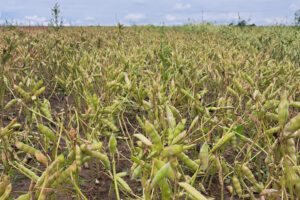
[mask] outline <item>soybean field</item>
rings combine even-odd
[[[93,199],[183,200],[270,199],[300,199],[300,28],[285,26],[251,27],[218,26],[203,24],[168,27],[164,26],[69,27],[54,29],[50,27],[0,27],[0,173],[0,199],[36,200]]]

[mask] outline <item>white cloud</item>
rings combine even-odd
[[[48,22],[46,18],[44,17],[40,17],[36,15],[32,16],[25,16],[25,20],[16,20],[17,22],[22,24],[37,25],[44,25],[44,26],[48,25]]]
[[[166,20],[171,21],[173,21],[177,18],[174,16],[169,14],[165,16]]]
[[[80,20],[75,20],[74,23],[75,24],[77,25],[82,24],[82,21]]]
[[[236,12],[222,13],[218,13],[213,12],[209,13],[204,13],[203,16],[204,21],[216,21],[223,20],[227,21],[230,20],[234,20],[238,19],[238,14]]]
[[[28,20],[36,22],[42,22],[46,21],[46,18],[44,17],[39,17],[35,15],[33,16],[25,16],[25,19]]]
[[[287,19],[282,17],[277,17],[273,18],[265,18],[261,20],[263,21],[267,24],[287,24]]]
[[[300,4],[297,5],[296,3],[291,3],[293,4],[289,4],[291,5],[289,6],[291,10],[295,11],[299,9],[300,9]]]
[[[146,3],[146,0],[134,0],[133,2],[138,4],[142,4]]]
[[[145,18],[145,15],[141,13],[131,13],[127,15],[123,18],[126,20],[130,20],[137,21],[141,20]]]
[[[191,5],[189,3],[185,4],[179,3],[177,3],[174,5],[174,9],[177,10],[183,10],[191,8]]]
[[[96,18],[89,16],[88,16],[84,18],[85,20],[90,21],[94,20]]]

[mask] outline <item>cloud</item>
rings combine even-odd
[[[48,23],[47,19],[44,17],[40,17],[36,15],[32,16],[25,16],[25,20],[16,20],[20,23],[26,23],[26,22],[30,24],[31,25],[47,25]]]
[[[146,2],[146,0],[135,0],[132,2],[139,4],[145,4]]]
[[[294,11],[298,10],[299,8],[300,10],[300,4],[297,5],[296,3],[291,3],[293,4],[290,4],[289,8]]]
[[[239,11],[241,18],[246,20],[251,17],[251,23],[255,23],[258,25],[267,25],[276,21],[281,22],[283,18],[291,24],[294,19],[294,14],[296,10],[300,9],[300,0],[252,0],[254,1],[238,0],[169,0],[154,1],[146,0],[136,0],[122,1],[114,0],[104,4],[102,1],[92,0],[81,1],[77,0],[58,0],[61,7],[61,14],[65,22],[68,22],[73,25],[87,25],[91,23],[105,25],[115,25],[117,20],[127,25],[135,24],[141,25],[144,24],[161,24],[163,20],[168,25],[189,23],[189,18],[200,24],[202,20],[219,24],[229,24],[233,19],[236,23]],[[28,0],[24,1],[14,0],[0,0],[0,2],[5,2],[0,9],[0,21],[6,19],[26,25],[31,24],[40,24],[47,23],[51,17],[51,9],[53,6],[53,0]]]
[[[212,13],[204,13],[203,16],[204,20],[207,21],[218,21],[222,20],[226,21],[230,20],[234,20],[238,19],[238,14],[236,12],[220,13],[210,12]],[[243,14],[242,16],[244,16]]]
[[[95,19],[94,17],[88,16],[84,18],[84,20],[89,21],[91,21]]]
[[[174,9],[177,10],[183,10],[191,8],[191,5],[189,3],[185,4],[179,3],[177,3],[174,5]]]
[[[145,17],[145,15],[141,13],[131,13],[127,14],[124,18],[126,20],[138,21],[144,19]]]
[[[277,17],[273,18],[268,18],[260,19],[263,21],[267,24],[287,24],[287,19],[282,17]]]
[[[81,20],[75,20],[74,23],[75,25],[79,25],[83,23]]]
[[[169,14],[165,16],[165,19],[169,21],[173,21],[177,18],[174,16]]]
[[[46,18],[44,17],[39,17],[35,15],[33,16],[25,16],[25,19],[28,20],[39,22],[47,21],[46,20]]]

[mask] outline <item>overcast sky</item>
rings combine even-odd
[[[192,22],[194,23],[209,22],[220,24],[227,24],[233,21],[236,22],[239,14],[242,19],[251,19],[250,23],[254,23],[258,25],[268,25],[284,23],[289,24],[293,22],[295,10],[300,9],[300,0],[184,0],[105,0],[44,0],[0,0],[0,23],[3,24],[6,18],[10,22],[15,21],[22,25],[34,24],[47,25],[51,16],[51,9],[57,1],[59,4],[65,25],[116,25],[118,21],[126,25],[140,24],[169,25],[179,25]]]

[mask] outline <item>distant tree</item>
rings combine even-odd
[[[295,12],[294,17],[295,25],[298,26],[300,26],[300,9],[299,9]]]
[[[239,20],[237,24],[237,26],[238,26],[242,27],[247,25],[247,24],[246,20]]]
[[[10,30],[16,29],[15,28],[13,21],[9,22],[6,18],[5,21],[5,25],[4,26],[8,28]]]
[[[234,22],[233,21],[230,23],[229,24],[228,26],[234,26]]]
[[[242,19],[240,15],[239,14],[238,12],[238,21],[235,26],[241,27],[250,26],[255,26],[255,24],[249,24],[250,20],[251,21],[250,17],[248,20]],[[232,22],[228,25],[231,26],[235,25],[234,24],[234,22]]]
[[[59,4],[57,2],[51,10],[51,13],[52,17],[50,21],[50,25],[53,26],[55,30],[58,30],[60,26],[61,28],[63,25],[63,19],[60,15],[61,11],[60,10]]]
[[[238,15],[238,22],[236,23],[233,21],[227,25],[230,26],[236,26],[240,27],[251,26],[256,26],[253,22],[252,24],[248,23],[252,20],[250,18],[247,20],[241,18],[239,14]]]

